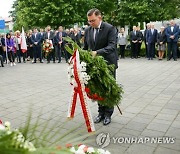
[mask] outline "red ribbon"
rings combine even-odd
[[[96,94],[91,94],[90,89],[87,87],[86,86],[85,90],[87,94],[87,96],[91,99],[101,101],[105,100],[103,99],[105,98],[100,97],[99,95],[95,93]]]
[[[70,117],[73,118],[74,116],[75,110],[77,99],[77,94],[79,94],[79,96],[80,100],[83,113],[87,128],[88,132],[91,132],[95,130],[92,130],[91,125],[90,119],[87,111],[87,108],[85,100],[83,93],[83,92],[82,88],[83,89],[79,78],[77,66],[77,59],[75,58],[76,56],[76,51],[75,51],[71,59],[70,63],[71,63],[73,59],[74,61],[74,66],[73,64],[74,72],[74,77],[77,84],[77,87],[74,88],[74,93],[72,103],[72,107],[70,113]]]

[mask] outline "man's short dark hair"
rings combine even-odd
[[[98,9],[94,8],[92,9],[91,9],[87,12],[87,16],[92,16],[94,14],[97,16],[101,15],[101,13]]]

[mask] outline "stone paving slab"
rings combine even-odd
[[[98,148],[102,146],[96,144],[96,137],[101,133],[109,133],[111,142],[105,149],[109,150],[114,154],[125,154],[123,153],[132,154],[136,153],[141,154],[147,153],[164,154],[168,153],[176,154],[180,154],[180,69],[180,61],[159,61],[156,59],[149,61],[144,58],[136,59],[131,59],[127,58],[119,61],[119,67],[117,70],[117,81],[123,85],[124,90],[123,99],[121,105],[121,109],[124,115],[120,115],[116,107],[112,119],[112,123],[106,127],[101,123],[95,125],[96,133],[87,135],[86,127],[81,108],[78,101],[75,118],[69,121],[66,117],[67,115],[68,102],[70,101],[71,91],[72,90],[67,79],[67,65],[64,60],[62,63],[39,64],[41,63],[32,64],[28,62],[25,64],[18,64],[14,67],[5,64],[5,68],[0,68],[0,118],[4,121],[10,121],[15,128],[25,124],[31,109],[32,111],[32,123],[35,123],[39,117],[39,129],[37,133],[43,130],[46,122],[49,121],[49,125],[47,126],[47,130],[51,130],[52,126],[56,127],[51,132],[58,132],[57,136],[48,142],[52,143],[64,133],[68,131],[70,132],[64,143],[73,139],[78,143],[87,143]],[[175,143],[171,144],[155,143],[114,143],[112,139],[137,138],[141,138],[143,139],[147,137],[155,138],[164,136],[175,138]],[[88,100],[93,117],[97,115],[97,104]],[[71,131],[72,129],[76,129],[72,132]]]

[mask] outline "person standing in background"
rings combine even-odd
[[[147,32],[146,39],[147,43],[146,41],[148,48],[148,60],[153,60],[154,57],[155,59],[155,44],[157,41],[157,31],[154,27],[154,24],[152,23],[150,24],[150,28]]]
[[[170,22],[170,26],[167,27],[165,33],[167,37],[168,51],[167,58],[168,62],[173,56],[174,61],[177,61],[177,47],[178,37],[180,36],[178,36],[180,32],[179,31],[179,26],[176,25],[174,21],[175,20],[171,20]]]
[[[15,62],[14,49],[15,45],[13,39],[11,37],[10,33],[7,33],[6,36],[6,44],[8,56],[8,58],[10,62],[10,66],[15,66],[16,65]]]
[[[127,34],[126,36],[124,28],[121,28],[118,34],[118,40],[117,44],[119,45],[120,53],[119,51],[120,55],[120,58],[125,58],[125,48],[127,44]]]
[[[137,57],[140,58],[141,44],[142,46],[143,35],[141,31],[140,30],[140,26],[137,26],[138,39],[137,48]]]
[[[133,31],[130,32],[130,36],[131,48],[131,58],[134,59],[132,58],[137,58],[137,49],[138,39],[138,35],[136,26],[133,26]]]
[[[166,50],[166,40],[165,29],[164,31],[165,27],[162,26],[160,29],[160,31],[157,36],[158,51],[159,60],[162,60],[165,52]]]

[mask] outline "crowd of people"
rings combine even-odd
[[[35,28],[32,30],[34,31],[30,30],[26,33],[26,37],[27,51],[25,52],[24,53],[21,49],[21,35],[20,31],[16,31],[13,35],[13,33],[8,33],[6,34],[6,38],[1,35],[0,40],[0,54],[1,66],[4,67],[4,63],[8,62],[7,61],[7,57],[11,67],[16,65],[15,61],[17,61],[17,63],[22,63],[20,62],[26,63],[26,61],[32,61],[33,64],[37,62],[38,59],[41,64],[45,61],[42,59],[47,59],[47,63],[50,63],[51,59],[52,60],[54,64],[56,61],[61,64],[61,58],[64,57],[67,63],[71,55],[67,52],[65,48],[65,44],[68,43],[62,38],[68,36],[73,40],[80,46],[82,45],[83,39],[84,34],[83,33],[84,31],[78,28],[74,28],[63,30],[63,26],[59,26],[58,30],[52,30],[50,26],[47,26],[44,31],[44,29],[37,30],[39,29]],[[47,42],[51,42],[52,46],[51,50],[47,53],[46,54],[43,50],[43,44]]]
[[[167,49],[167,58],[168,62],[172,57],[176,62],[178,55],[178,40],[180,35],[180,31],[179,26],[175,24],[174,20],[170,20],[170,25],[166,27],[162,26],[159,32],[155,28],[153,23],[148,23],[146,29],[143,34],[139,26],[133,26],[133,29],[128,36],[125,33],[124,28],[121,28],[118,34],[118,45],[120,50],[120,54],[121,58],[125,58],[125,47],[127,47],[128,41],[128,37],[129,37],[130,44],[131,50],[131,58],[138,58],[140,55],[141,45],[144,40],[146,51],[145,55],[149,61],[154,59],[156,55],[156,46],[157,48],[157,55],[159,60],[162,60],[166,51],[166,47]]]
[[[22,52],[21,47],[21,34],[19,30],[13,33],[6,33],[6,40],[2,34],[0,37],[0,63],[3,68],[5,63],[8,61],[10,62],[10,66],[16,66],[15,60],[18,63],[29,61],[32,61],[32,63],[36,63],[38,59],[40,63],[43,63],[45,58],[49,64],[51,61],[60,63],[63,56],[67,62],[71,55],[66,51],[65,47],[66,41],[64,41],[63,37],[70,36],[79,46],[83,47],[84,39],[84,29],[78,28],[72,28],[64,30],[62,26],[59,26],[58,30],[52,30],[50,26],[48,26],[44,29],[40,29],[34,28],[33,31],[29,30],[26,34],[27,52]],[[117,42],[118,52],[121,58],[125,58],[125,52],[128,47],[131,49],[131,58],[139,58],[142,44],[144,40],[146,52],[145,55],[149,61],[156,57],[156,47],[157,49],[157,55],[159,60],[162,60],[167,49],[167,58],[168,62],[172,57],[176,62],[178,55],[178,40],[180,33],[179,27],[175,23],[172,19],[169,26],[165,27],[161,27],[159,32],[155,28],[153,23],[148,23],[146,29],[143,34],[139,26],[133,26],[132,31],[127,36],[124,29],[125,28],[120,28],[117,32]],[[52,50],[47,55],[43,50],[43,42],[49,41],[52,45]],[[127,43],[130,42],[130,44]]]

